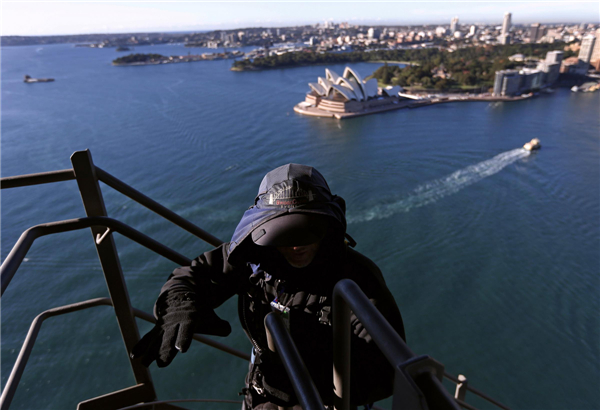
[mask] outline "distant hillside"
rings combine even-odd
[[[183,42],[193,36],[189,34],[175,33],[118,33],[114,34],[93,34],[71,35],[39,36],[1,36],[1,46],[19,46],[70,43],[74,44],[83,43],[96,43],[107,42],[115,44],[133,44],[133,45],[166,43],[173,42]]]

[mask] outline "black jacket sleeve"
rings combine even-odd
[[[239,292],[242,282],[241,277],[245,271],[244,267],[236,268],[227,261],[227,252],[229,244],[225,243],[211,251],[202,254],[193,260],[190,266],[186,266],[175,269],[162,288],[154,309],[156,316],[157,308],[168,295],[181,292],[190,292],[194,293],[197,301],[204,307],[214,309]]]

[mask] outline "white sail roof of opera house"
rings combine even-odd
[[[366,93],[369,97],[373,97],[377,95],[378,93],[378,84],[377,79],[373,78],[369,80],[364,84],[364,88]]]
[[[336,83],[336,84],[348,89],[349,93],[354,96],[351,98],[360,101],[364,100],[364,98],[359,86],[357,85],[355,81],[353,82],[346,78],[340,77]]]
[[[346,98],[349,100],[355,100],[356,96],[353,91],[345,87],[336,84],[332,84],[330,90],[329,88],[327,96],[331,95],[329,94],[335,91],[341,94]]]
[[[324,89],[324,93],[319,95],[327,95],[327,93],[329,89],[333,83],[327,79],[321,78],[323,77],[318,77],[318,84],[320,84]]]
[[[360,76],[359,74],[354,71],[349,67],[346,67],[343,74],[342,78],[347,78],[353,85],[357,85],[363,97],[363,99],[367,99],[368,97],[366,93],[363,84],[364,86],[364,81]]]
[[[332,95],[333,90],[342,95],[349,100],[365,101],[378,95],[377,79],[371,79],[365,82],[360,75],[349,67],[346,67],[342,76],[329,69],[325,69],[325,78],[318,77],[318,83],[309,83],[309,87],[318,95],[323,97],[327,97]]]
[[[381,90],[389,96],[398,96],[398,93],[402,91],[403,90],[402,87],[398,86],[389,86]]]
[[[324,95],[326,90],[325,89],[321,84],[315,83],[309,83],[309,87],[313,90],[319,95]]]
[[[326,68],[325,70],[326,74],[326,79],[331,81],[331,82],[335,84],[340,76],[336,73],[333,71]]]

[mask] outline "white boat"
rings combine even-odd
[[[523,148],[529,151],[531,151],[536,150],[541,148],[540,140],[536,138],[534,138],[529,142],[525,144],[524,144]]]

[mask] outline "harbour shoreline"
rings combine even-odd
[[[414,95],[415,99],[409,99],[392,102],[388,105],[370,108],[366,108],[361,111],[351,112],[339,112],[329,111],[301,102],[294,106],[294,111],[300,114],[315,117],[334,118],[340,120],[384,112],[407,108],[416,108],[438,104],[456,102],[471,102],[475,101],[484,102],[504,102],[525,100],[531,98],[532,94],[512,97],[504,96],[482,95],[471,95],[467,96],[460,94],[447,94],[430,98],[421,98],[417,95]]]

